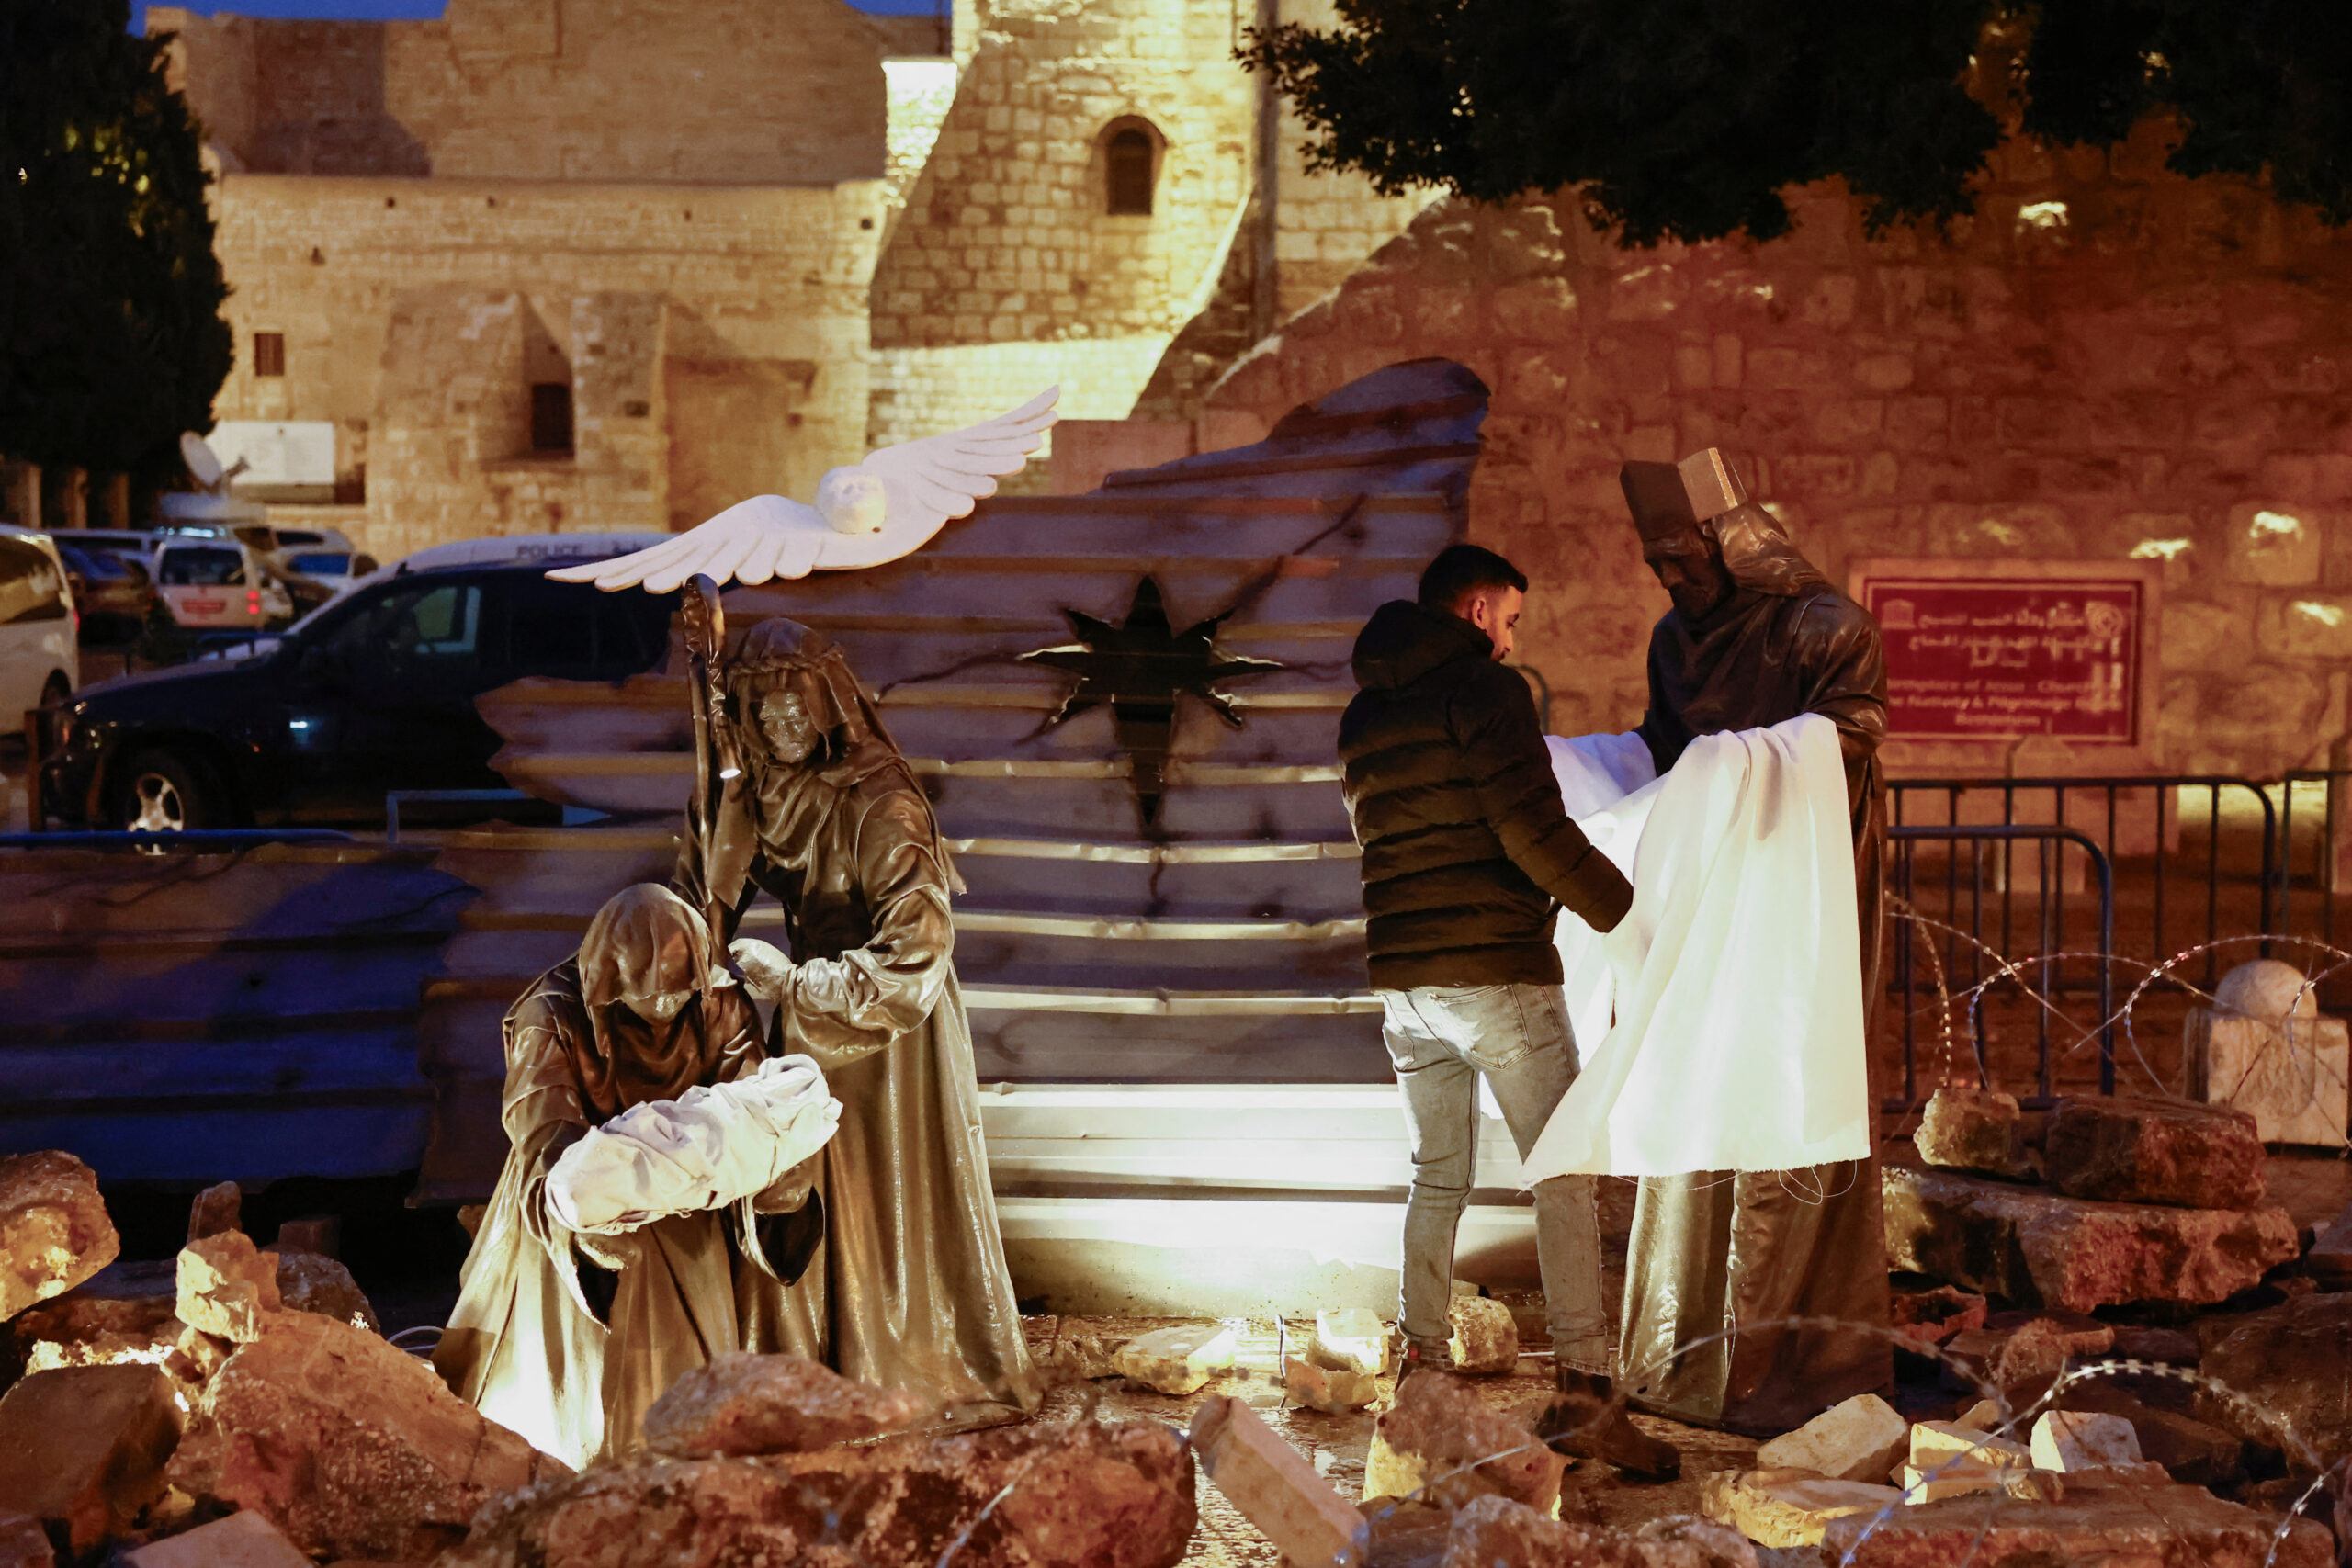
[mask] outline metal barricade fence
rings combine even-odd
[[[1909,1111],[1919,1103],[1918,1044],[1921,991],[1932,987],[1948,1008],[1955,996],[1967,996],[1968,1045],[1981,1083],[1989,1077],[1983,1022],[1983,995],[2009,985],[2035,1003],[2037,1104],[2054,1097],[2052,1021],[2065,1018],[2064,997],[2071,989],[2096,995],[2100,1093],[2114,1092],[2114,1010],[2115,884],[2111,859],[2087,834],[2065,825],[2014,824],[1894,825],[1889,830],[1890,995],[1900,1006],[1904,1078],[1902,1097],[1886,1102],[1889,1111]],[[2080,850],[2097,884],[2096,947],[2070,952],[2067,946],[2064,858],[2069,846]],[[2015,953],[2015,851],[2020,843],[2032,845],[2035,863],[2034,953],[2021,958]],[[1942,876],[1919,877],[1917,849],[1924,842],[1947,845]],[[1996,896],[2003,940],[1996,949],[1988,931],[1988,894]],[[1964,845],[1970,864],[1965,878],[1959,870]],[[1928,958],[1925,987],[1919,959]],[[1938,1027],[1951,1027],[1948,1011]],[[2001,864],[1987,865],[1996,850]]]

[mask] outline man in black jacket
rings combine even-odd
[[[1502,557],[1464,544],[1442,551],[1423,572],[1417,603],[1389,602],[1375,613],[1356,641],[1352,664],[1361,689],[1340,721],[1340,744],[1348,801],[1363,857],[1371,982],[1385,1007],[1385,1038],[1402,1089],[1415,1171],[1405,1220],[1400,1315],[1408,1341],[1407,1371],[1447,1365],[1453,1247],[1475,1174],[1478,1077],[1484,1074],[1523,1158],[1579,1069],[1553,934],[1555,905],[1604,931],[1622,920],[1633,899],[1626,879],[1566,816],[1531,695],[1521,677],[1499,662],[1510,653],[1528,579]],[[1586,1400],[1611,1398],[1593,1178],[1566,1175],[1534,1187],[1538,1246],[1558,1388]],[[1636,1472],[1671,1477],[1679,1464],[1672,1447],[1640,1435],[1620,1411],[1583,1430],[1577,1448]]]

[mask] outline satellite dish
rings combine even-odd
[[[202,437],[194,432],[187,432],[180,439],[180,447],[186,466],[191,477],[199,487],[209,491],[220,483],[224,476],[223,468],[217,457]]]

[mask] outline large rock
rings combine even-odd
[[[334,1258],[315,1252],[271,1248],[259,1256],[275,1259],[275,1278],[282,1308],[330,1316],[371,1332],[381,1333],[380,1324],[370,1303],[345,1266]]]
[[[93,1171],[71,1154],[50,1151],[0,1157],[0,1320],[11,1317],[25,1308],[76,1286],[116,1259],[120,1242],[99,1194]]]
[[[800,1452],[898,1431],[922,1418],[930,1410],[920,1397],[904,1390],[887,1390],[840,1375],[815,1362],[792,1355],[729,1352],[680,1376],[645,1415],[644,1430],[648,1445],[656,1452],[684,1458]]]
[[[2226,1108],[2153,1096],[2061,1100],[2051,1114],[2044,1144],[2044,1168],[2049,1184],[2068,1196],[2107,1201],[2164,1204],[2193,1209],[2245,1210],[2260,1206],[2267,1194],[2263,1166],[2265,1153],[2254,1116]]]
[[[191,1243],[232,1231],[242,1230],[242,1189],[236,1181],[225,1181],[207,1188],[197,1193],[192,1201],[186,1240]]]
[[[283,1301],[278,1281],[278,1257],[261,1253],[243,1232],[231,1229],[188,1243],[177,1257],[177,1314],[184,1323],[203,1332],[243,1344],[260,1338],[267,1317],[282,1309]]]
[[[1198,1392],[1214,1377],[1233,1366],[1238,1344],[1231,1328],[1215,1323],[1178,1326],[1149,1332],[1129,1341],[1112,1358],[1118,1372],[1136,1384],[1168,1396],[1183,1397]]]
[[[131,1360],[160,1364],[172,1354],[183,1327],[176,1316],[175,1270],[171,1263],[114,1263],[71,1290],[26,1309],[7,1325],[9,1337],[27,1371]]]
[[[2276,961],[2257,960],[2224,976],[2212,1007],[2190,1007],[2184,1019],[2183,1047],[2189,1098],[2252,1114],[2263,1142],[2340,1147],[2346,1136],[2346,1071],[2352,1071],[2352,1035],[2343,1019],[2318,1016],[2314,993],[2301,989],[2301,972]],[[2245,970],[2276,971],[2236,987],[2232,984]]]
[[[1856,1516],[1873,1519],[1900,1507],[1903,1494],[1893,1486],[1827,1479],[1804,1471],[1718,1472],[1702,1478],[1700,1488],[1701,1508],[1712,1519],[1735,1529],[1758,1545],[1784,1550],[1821,1543],[1831,1522]]]
[[[1496,1299],[1474,1296],[1454,1296],[1450,1303],[1450,1319],[1453,1331],[1449,1349],[1456,1372],[1471,1375],[1505,1375],[1516,1371],[1519,1345],[1516,1325],[1508,1308]]]
[[[960,1539],[953,1568],[1170,1568],[1183,1557],[1196,1523],[1193,1454],[1176,1432],[1156,1422],[1034,1425],[932,1441],[910,1436],[800,1455],[678,1461],[650,1457],[542,1483],[503,1499],[485,1511],[465,1543],[440,1558],[435,1568],[673,1568],[682,1563],[839,1568],[842,1564],[897,1564],[930,1568]]]
[[[128,1530],[165,1488],[164,1470],[181,1436],[181,1416],[171,1379],[154,1366],[125,1363],[56,1369],[28,1375],[0,1398],[0,1513],[24,1513],[63,1530],[76,1553]]]
[[[1427,1487],[1430,1500],[1456,1508],[1477,1495],[1500,1495],[1547,1514],[1557,1503],[1566,1461],[1536,1438],[1531,1424],[1491,1408],[1470,1383],[1450,1374],[1427,1371],[1408,1377],[1398,1385],[1394,1404],[1376,1420],[1366,1464],[1364,1497],[1408,1497]]]
[[[1851,1517],[1829,1521],[1820,1542],[1827,1559],[1855,1568],[2333,1568],[2334,1541],[2326,1528],[2303,1520],[2290,1526],[2274,1559],[2268,1556],[2278,1521],[2191,1487],[2125,1487],[2069,1492],[2062,1500],[2034,1505],[1995,1506],[1979,1498],[1959,1497],[1903,1508],[1883,1520]]]
[[[247,1509],[153,1542],[122,1555],[124,1568],[311,1568],[311,1561],[261,1514]]]
[[[1758,1469],[1804,1469],[1835,1480],[1883,1483],[1910,1449],[1910,1426],[1901,1414],[1876,1394],[1861,1394],[1847,1400],[1813,1418],[1799,1428],[1763,1444],[1756,1453]]]
[[[420,1561],[461,1539],[473,1515],[490,1499],[570,1471],[515,1434],[485,1419],[448,1391],[426,1365],[365,1330],[318,1314],[271,1314],[259,1338],[241,1347],[215,1373],[170,1470],[172,1482],[191,1495],[261,1511],[313,1557]]]
[[[2259,1416],[2237,1403],[2199,1391],[2197,1416],[2252,1441],[2289,1447],[2303,1445],[2327,1461],[2352,1451],[2352,1293],[2311,1294],[2246,1317],[2208,1347],[2199,1371],[2250,1402]]]
[[[1441,1568],[1757,1568],[1755,1548],[1735,1530],[1715,1522],[1686,1516],[1671,1516],[1648,1521],[1634,1531],[1551,1519],[1528,1507],[1495,1495],[1474,1500],[1453,1515]]]
[[[2121,1204],[2071,1199],[1953,1174],[1890,1166],[1883,1168],[1888,1266],[2018,1302],[2086,1312],[2099,1306],[2150,1300],[2210,1305],[2258,1283],[2267,1270],[2299,1255],[2297,1225],[2282,1208],[2249,1212]]]
[[[2018,1099],[2007,1093],[1948,1083],[1938,1088],[1931,1096],[1913,1141],[1921,1159],[1932,1166],[1974,1171],[2009,1179],[2031,1179],[2036,1172],[2026,1145],[2023,1113]]]
[[[2119,1416],[2131,1423],[2145,1460],[2162,1466],[2177,1483],[2208,1487],[2234,1485],[2244,1477],[2245,1443],[2237,1435],[2181,1413],[2154,1407],[2102,1379],[2085,1379],[2070,1384],[2062,1396],[2064,1408]]]
[[[38,1518],[19,1513],[0,1512],[0,1568],[54,1568],[54,1550],[41,1523]]]

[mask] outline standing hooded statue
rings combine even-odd
[[[447,1382],[484,1414],[576,1467],[641,1445],[643,1412],[683,1373],[728,1350],[774,1349],[785,1314],[785,1284],[806,1261],[808,1238],[794,1234],[812,1171],[794,1172],[749,1201],[661,1217],[615,1235],[572,1230],[548,1186],[560,1156],[589,1132],[633,1108],[752,1076],[764,1056],[755,1010],[729,969],[703,917],[665,887],[639,884],[610,898],[593,919],[577,955],[540,976],[507,1012],[502,1119],[512,1147],[461,1273],[461,1293],[434,1359]]]
[[[698,723],[704,733],[704,786],[692,806],[673,886],[730,938],[757,890],[783,905],[793,957],[761,941],[737,940],[730,948],[753,994],[774,1003],[777,1048],[814,1057],[843,1109],[820,1177],[828,1228],[817,1263],[788,1294],[784,1349],[821,1360],[850,1376],[921,1393],[955,1419],[978,1423],[1035,1409],[1040,1398],[1006,1267],[981,1134],[972,1043],[953,966],[952,868],[928,801],[836,645],[787,618],[753,626],[732,659],[719,664],[715,591],[699,582],[688,594],[688,639],[709,675]]]
[[[1892,1382],[1891,1350],[1879,1335],[1774,1325],[1798,1315],[1884,1326],[1890,1314],[1878,1167],[1873,1157],[1788,1172],[1707,1172],[1642,1179],[1632,1235],[1621,1359],[1626,1390],[1642,1407],[1702,1424],[1778,1433],[1849,1397]],[[1776,519],[1748,501],[1731,466],[1712,449],[1678,463],[1626,463],[1621,478],[1645,558],[1675,602],[1654,629],[1647,658],[1648,707],[1638,731],[1663,775],[1698,735],[1767,727],[1813,713],[1830,718],[1838,731],[1853,826],[1865,1008],[1876,995],[1884,815],[1876,753],[1886,730],[1886,677],[1877,623],[1799,554]],[[1709,1341],[1678,1357],[1677,1347]]]

